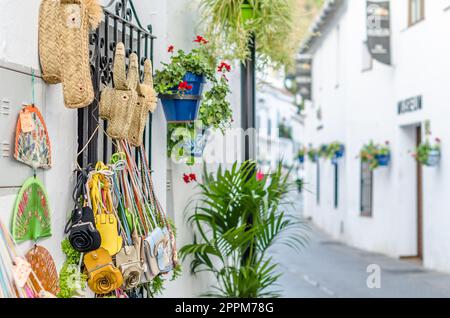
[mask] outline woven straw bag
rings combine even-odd
[[[127,77],[125,62],[125,47],[123,43],[118,43],[116,47],[113,74],[114,88],[105,88],[101,95],[99,110],[99,114],[102,119],[108,120],[107,134],[112,138],[121,140],[127,138],[133,114],[133,110],[137,104],[138,96],[136,89],[138,81],[138,57],[134,52],[130,56],[129,72]]]
[[[43,79],[46,83],[53,84],[61,83],[61,72],[60,68],[61,58],[59,27],[55,27],[55,22],[59,22],[59,10],[60,0],[42,0],[40,7],[39,20],[39,55]]]
[[[137,89],[138,95],[138,99],[133,111],[132,121],[131,122],[128,136],[128,140],[132,145],[137,147],[142,145],[143,139],[143,135],[145,127],[147,122],[148,116],[148,111],[153,112],[156,110],[157,102],[157,96],[153,86],[152,64],[150,60],[146,59],[144,66],[144,79],[143,83],[138,83]]]
[[[41,4],[39,23],[39,49],[41,66],[45,82],[52,84],[62,82],[65,106],[69,108],[79,108],[87,106],[94,101],[94,92],[90,70],[89,55],[89,36],[90,28],[95,29],[103,18],[103,10],[96,0],[43,0]]]

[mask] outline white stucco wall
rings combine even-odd
[[[443,40],[449,36],[450,12],[443,10],[450,5],[449,1],[426,1],[425,20],[412,27],[407,28],[407,1],[391,1],[391,15],[393,66],[386,66],[374,61],[372,70],[362,71],[362,52],[363,42],[366,38],[365,1],[348,0],[323,33],[322,39],[313,46],[314,55],[313,78],[314,102],[308,106],[306,123],[308,139],[315,145],[339,140],[346,144],[346,155],[340,167],[340,204],[338,209],[333,208],[333,171],[329,162],[321,162],[321,202],[318,206],[314,195],[308,195],[306,212],[313,217],[314,221],[335,237],[358,247],[395,256],[413,256],[417,254],[416,174],[414,161],[409,153],[414,147],[414,127],[430,119],[433,135],[443,139],[442,163],[438,168],[423,168],[423,178],[424,266],[450,272],[449,232],[450,218],[444,209],[450,203],[446,192],[449,187],[449,148],[445,144],[450,135],[447,119],[450,111],[446,105],[450,92],[447,88],[448,84],[450,42]],[[389,168],[382,168],[374,171],[374,209],[372,218],[360,217],[360,161],[356,159],[362,146],[372,139],[377,143],[392,142],[392,162]],[[397,115],[397,103],[403,99],[423,95],[423,110],[405,115]],[[316,166],[308,162],[307,167],[310,188],[316,192]],[[318,108],[322,108],[323,130],[317,130],[318,123],[316,113]]]

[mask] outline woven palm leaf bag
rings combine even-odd
[[[101,21],[103,16],[102,8],[96,0],[42,0],[39,19],[39,48],[40,62],[44,80],[50,84],[63,83],[64,104],[68,108],[81,108],[90,105],[94,99],[94,92],[90,70],[89,55],[89,33],[91,29],[96,29]]]
[[[127,74],[126,68],[125,45],[120,41],[116,47],[115,52],[113,76],[114,88],[108,87],[102,91],[99,108],[99,114],[102,119],[108,120],[107,135],[114,139],[122,140],[128,137],[133,114],[135,108],[138,100],[137,86],[139,79],[139,71],[138,58],[135,53],[130,54],[129,61],[129,69]]]
[[[157,96],[153,86],[152,65],[150,60],[146,58],[144,65],[144,79],[142,83],[138,83],[137,87],[138,97],[137,103],[133,110],[133,115],[127,140],[134,146],[141,146],[143,142],[143,134],[148,118],[148,113],[156,111],[157,101]]]

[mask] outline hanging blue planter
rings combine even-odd
[[[165,94],[158,96],[161,100],[167,122],[169,123],[192,122],[196,120],[198,116],[198,112],[200,104],[201,96],[204,83],[204,76],[188,72],[182,79],[192,86],[192,89],[186,91],[182,94],[178,94],[178,88],[174,87],[172,90],[173,94]]]
[[[376,159],[380,167],[385,167],[389,166],[391,157],[390,154],[388,155],[376,155]]]
[[[345,151],[345,146],[343,145],[342,144],[337,152],[336,152],[334,157],[338,159],[343,158]]]
[[[331,161],[333,165],[337,165],[339,163],[339,159],[343,158],[344,156],[345,151],[345,147],[342,145],[341,145],[338,151],[337,150],[331,159]]]
[[[426,166],[431,167],[435,167],[440,163],[441,155],[440,151],[436,150],[432,150],[429,152],[428,159],[426,165]]]
[[[305,160],[305,156],[298,156],[298,158],[297,158],[300,164],[304,164]]]

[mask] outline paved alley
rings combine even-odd
[[[283,274],[279,282],[283,290],[282,297],[319,298],[400,298],[430,297],[443,298],[450,297],[450,275],[427,270],[415,263],[393,259],[382,255],[358,250],[332,240],[325,234],[315,227],[311,226],[308,246],[298,255],[292,258],[292,250],[286,247],[277,247],[273,249],[272,256],[280,262],[280,270]],[[381,270],[381,284],[380,288],[371,289],[367,287],[367,280],[369,276],[367,269],[370,264],[377,264]]]

